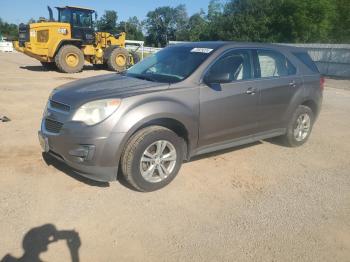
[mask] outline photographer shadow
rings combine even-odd
[[[76,231],[72,230],[57,230],[55,226],[51,224],[46,224],[39,227],[33,228],[28,231],[23,238],[22,245],[24,250],[24,254],[20,257],[16,258],[9,254],[6,255],[0,262],[41,262],[40,255],[48,250],[48,245],[52,243],[56,242],[60,240],[66,240],[67,246],[70,252],[72,262],[79,262],[79,250],[81,243],[79,235]]]

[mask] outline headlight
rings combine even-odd
[[[118,99],[103,99],[105,100],[100,100],[89,102],[83,105],[78,109],[74,115],[72,120],[75,121],[79,121],[83,122],[88,125],[93,125],[98,123],[104,120],[115,112],[119,106],[122,100]]]

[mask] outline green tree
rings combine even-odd
[[[184,5],[180,5],[175,8],[174,7],[175,23],[176,28],[175,31],[175,40],[180,41],[187,41],[189,38],[189,33],[188,26],[189,18],[186,10],[186,6]]]
[[[106,10],[102,17],[97,21],[97,25],[98,31],[113,33],[117,33],[117,27],[116,29],[117,24],[118,16],[116,11],[112,10]]]
[[[148,12],[147,17],[145,23],[148,35],[145,41],[150,44],[154,44],[157,46],[165,46],[168,42],[169,38],[173,40],[175,33],[175,21],[174,17],[173,8],[169,7],[160,7],[152,11]]]
[[[118,24],[117,29],[120,32],[126,32],[126,38],[129,40],[144,40],[144,36],[142,30],[142,24],[135,15],[134,17],[130,17],[127,21],[123,21]]]
[[[350,1],[348,0],[335,0],[334,2],[335,12],[332,23],[331,36],[334,42],[339,43],[350,43]]]
[[[6,22],[4,22],[0,17],[0,33],[1,35],[9,40],[14,40],[18,39],[18,26],[14,24],[10,24]]]
[[[273,40],[271,34],[270,36],[271,17],[273,13],[273,7],[272,7],[274,0],[233,0],[228,2],[224,8],[223,16],[219,17],[214,27],[219,27],[223,29],[218,32],[218,35],[221,39],[226,40],[253,41],[269,41]]]
[[[185,6],[184,5],[180,5],[174,8],[167,6],[156,8],[155,10],[148,12],[147,17],[145,21],[145,25],[147,32],[146,43],[157,46],[164,46],[171,40],[175,40],[179,39],[184,40],[187,38],[187,24],[188,18]]]
[[[188,23],[189,36],[187,40],[194,41],[208,40],[207,31],[208,23],[205,16],[205,12],[202,10],[198,13],[196,13],[191,16]]]
[[[223,5],[220,0],[212,0],[209,2],[208,9],[208,14],[207,16],[209,21],[211,21],[215,20],[218,16],[222,15]]]
[[[278,0],[275,4],[271,34],[275,37],[276,41],[283,42],[330,42],[330,34],[332,27],[332,21],[334,20],[335,12],[335,8],[333,0]]]

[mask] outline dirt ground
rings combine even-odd
[[[270,141],[265,141],[200,157],[184,165],[176,179],[164,189],[153,193],[141,193],[133,191],[118,182],[110,183],[96,183],[77,177],[63,167],[48,165],[43,161],[37,135],[43,110],[51,90],[59,85],[81,78],[108,73],[87,68],[83,73],[70,75],[42,70],[38,62],[21,54],[11,53],[0,53],[0,115],[7,115],[12,121],[0,124],[0,261],[7,253],[17,258],[23,255],[40,258],[46,261],[70,261],[70,247],[73,253],[78,252],[81,261],[350,261],[350,81],[340,80],[327,80],[322,111],[308,143],[300,148],[287,148]]]

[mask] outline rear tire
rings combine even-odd
[[[107,60],[107,64],[109,69],[110,70],[118,72],[121,72],[126,70],[129,64],[129,52],[124,48],[123,48],[117,47],[119,48],[115,48],[110,54]]]
[[[121,160],[121,167],[123,176],[130,185],[139,191],[148,192],[154,191],[162,188],[169,184],[175,177],[177,175],[182,164],[184,153],[183,146],[184,140],[171,130],[160,126],[151,126],[140,130],[133,135],[128,142],[124,150]]]
[[[84,55],[82,51],[77,47],[73,45],[64,45],[64,46],[60,48],[60,49],[55,57],[55,63],[60,72],[67,73],[76,73],[82,71],[84,64]]]
[[[312,110],[308,107],[303,105],[299,105],[295,111],[287,127],[287,132],[282,138],[284,144],[290,147],[297,147],[303,145],[308,139],[311,133],[314,121],[314,114]]]

